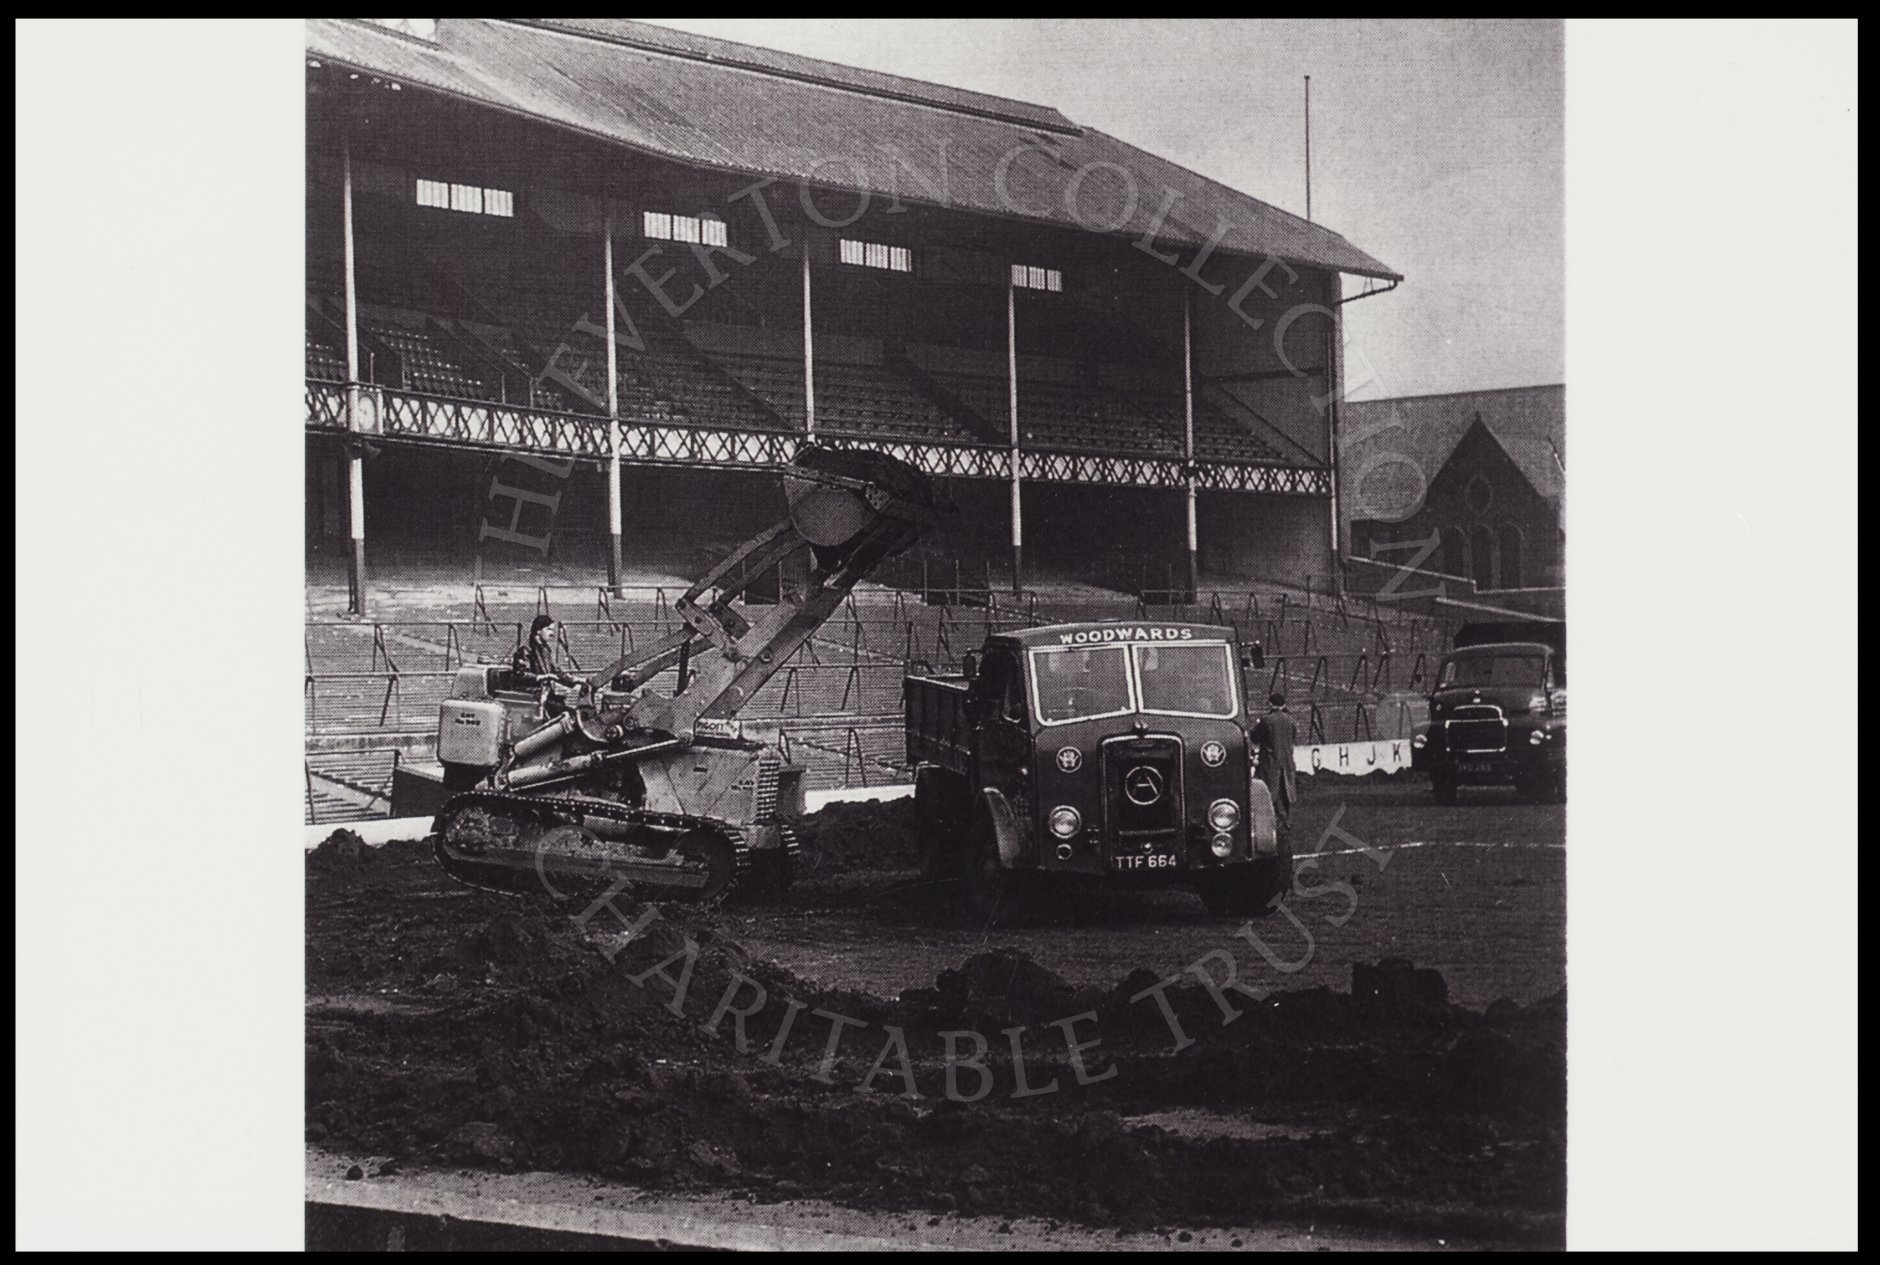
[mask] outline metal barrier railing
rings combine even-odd
[[[1265,693],[1282,692],[1294,708],[1303,710],[1314,741],[1357,741],[1367,732],[1381,737],[1374,716],[1380,705],[1400,706],[1426,684],[1413,673],[1408,691],[1391,690],[1386,659],[1370,669],[1364,655],[1343,657],[1281,658],[1269,660],[1264,682],[1250,680],[1246,714],[1255,718],[1265,709]],[[304,681],[305,723],[309,737],[342,734],[412,734],[429,730],[456,674],[452,669],[307,674]],[[746,704],[741,713],[747,721],[827,721],[879,716],[899,724],[903,681],[908,669],[897,662],[800,662],[788,665]],[[1354,707],[1370,709],[1366,720],[1348,720]]]
[[[1037,594],[992,594],[982,603],[928,605],[901,591],[860,600],[850,593],[835,617],[800,649],[743,713],[751,720],[777,722],[784,750],[819,765],[822,784],[868,786],[902,777],[900,683],[909,668],[946,671],[993,633],[1048,622],[1125,617],[1142,610],[1152,618],[1181,618],[1232,626],[1243,639],[1263,642],[1267,670],[1249,680],[1249,715],[1264,710],[1257,683],[1286,691],[1302,721],[1303,739],[1317,744],[1407,739],[1421,719],[1412,696],[1429,689],[1434,666],[1454,632],[1448,620],[1398,617],[1370,601],[1307,590],[1298,592],[1212,590],[1179,609],[1127,602],[1069,602]],[[307,731],[310,737],[339,734],[399,736],[401,742],[430,729],[456,670],[474,662],[506,662],[527,631],[523,612],[553,613],[551,589],[537,584],[528,603],[499,603],[480,585],[474,587],[468,618],[358,624],[309,622],[305,642]],[[630,603],[595,589],[593,619],[562,620],[562,652],[575,670],[591,670],[675,629],[677,622],[663,588]],[[308,821],[323,815],[312,764],[305,770]]]

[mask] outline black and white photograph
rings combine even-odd
[[[21,462],[59,517],[32,518],[22,493],[18,607],[78,628],[49,674],[21,630],[22,813],[43,762],[44,822],[21,818],[22,914],[87,870],[113,875],[99,912],[17,940],[22,1170],[42,1134],[52,1163],[20,1178],[21,1247],[286,1247],[305,1251],[1560,1250],[1568,1247],[1854,1246],[1854,715],[1858,713],[1852,396],[1807,366],[1853,366],[1853,24],[1583,26],[1554,19],[301,19],[129,24],[193,54],[138,58],[136,31],[96,22],[37,21],[46,49],[84,56],[90,40],[130,59],[127,77],[27,142],[44,194],[93,128],[168,139],[128,146],[118,192],[21,232],[20,362],[123,404],[164,379],[188,389],[117,448]],[[114,542],[54,563],[28,523],[73,517],[27,470],[128,466],[81,495],[76,539]],[[1772,166],[1743,199],[1689,225],[1649,198],[1714,205],[1675,174],[1739,151]],[[155,306],[101,322],[59,260],[87,257]],[[1808,86],[1710,111],[1749,46]],[[126,833],[76,872],[25,841]],[[128,1088],[96,1042],[175,1047]],[[1685,270],[1741,275],[1678,320],[1640,307],[1689,299]],[[134,115],[142,83],[232,138]],[[134,1136],[128,1194],[76,1167]],[[1655,91],[1645,67],[1686,40],[1688,89]],[[1582,735],[1569,759],[1567,620],[1577,632]],[[1689,153],[1623,149],[1648,127],[1691,138]],[[40,1006],[84,1011],[88,1027],[46,1036]],[[113,657],[138,680],[55,682]],[[48,745],[51,716],[95,718]]]

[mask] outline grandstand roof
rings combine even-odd
[[[1375,400],[1347,401],[1341,409],[1341,464],[1349,470],[1361,469],[1384,453],[1405,458],[1422,471],[1425,482],[1440,471],[1472,424],[1479,419],[1540,495],[1555,500],[1564,489],[1564,385],[1557,384]]]
[[[1335,233],[1037,105],[617,19],[439,19],[435,43],[392,32],[365,19],[308,20],[307,49],[312,58],[526,117],[689,165],[765,175],[943,207],[1139,237],[1151,226],[1171,189],[1179,195],[1157,232],[1161,242],[1201,246],[1220,233],[1219,249],[1368,277],[1396,280],[1400,275]],[[1082,221],[1067,208],[1072,193]]]

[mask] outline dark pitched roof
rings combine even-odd
[[[1564,385],[1548,385],[1377,400],[1347,401],[1340,411],[1341,481],[1353,503],[1356,517],[1389,517],[1383,511],[1401,497],[1407,505],[1435,478],[1477,418],[1542,497],[1558,500],[1564,491]],[[1396,461],[1400,459],[1421,475],[1421,486],[1414,486],[1417,478]],[[1368,504],[1374,513],[1362,513],[1360,502]]]
[[[701,35],[627,19],[511,19],[593,36],[625,46],[673,53],[724,66],[758,70],[787,78],[846,88],[866,94],[945,107],[1064,132],[1077,132],[1077,125],[1050,107]]]
[[[679,162],[1074,228],[1141,236],[1152,224],[1170,189],[1180,195],[1157,234],[1162,242],[1204,245],[1224,222],[1219,249],[1371,277],[1397,279],[1397,273],[1334,233],[1036,105],[620,20],[570,19],[516,20],[440,18],[435,45],[393,33],[362,19],[308,19],[309,57],[511,112]],[[1078,218],[1067,208],[1067,194],[1075,191]]]

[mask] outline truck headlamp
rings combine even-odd
[[[1069,839],[1075,836],[1081,828],[1081,816],[1075,808],[1068,806],[1059,806],[1050,813],[1048,820],[1048,826],[1052,834],[1061,839]]]
[[[1227,858],[1232,851],[1233,843],[1232,837],[1224,833],[1214,835],[1211,841],[1211,851],[1216,858]]]
[[[1219,799],[1210,805],[1207,815],[1208,823],[1218,832],[1226,832],[1231,830],[1239,823],[1241,814],[1239,806],[1230,799]]]

